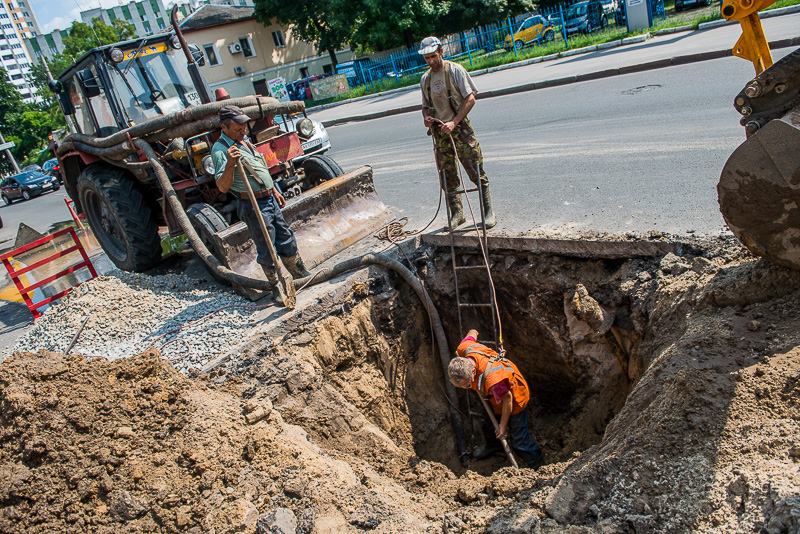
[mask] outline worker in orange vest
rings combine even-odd
[[[456,352],[457,356],[451,360],[448,370],[449,377],[454,386],[466,389],[472,389],[488,401],[493,411],[499,418],[499,423],[494,435],[495,441],[487,434],[487,446],[483,453],[474,456],[483,457],[500,450],[498,439],[509,438],[512,447],[528,467],[535,468],[541,465],[544,459],[541,448],[529,431],[526,407],[530,399],[530,391],[527,383],[515,364],[495,351],[478,342],[478,331],[472,328],[460,343]]]

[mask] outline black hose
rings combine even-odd
[[[448,369],[450,358],[446,336],[437,310],[427,291],[421,282],[411,271],[398,261],[383,255],[375,254],[369,254],[343,261],[331,267],[319,271],[309,277],[294,280],[294,284],[298,289],[327,281],[344,273],[368,267],[372,265],[379,266],[397,273],[411,288],[416,294],[426,310],[432,325],[439,353],[440,362],[445,380],[445,388],[448,399],[448,408],[459,457],[463,461],[466,456],[465,434],[461,422],[460,414],[456,408],[458,401],[455,389],[448,377]]]

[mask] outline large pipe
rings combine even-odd
[[[465,441],[465,436],[459,412],[456,408],[458,401],[455,389],[448,379],[448,370],[450,359],[447,340],[438,311],[423,284],[411,271],[398,261],[380,254],[369,254],[343,261],[333,266],[319,271],[309,277],[294,280],[297,290],[308,285],[318,284],[329,280],[344,273],[376,265],[395,272],[407,283],[416,294],[423,305],[431,322],[439,353],[439,358],[443,373],[450,417],[460,461],[464,463],[467,456]]]
[[[124,143],[130,138],[136,138],[147,137],[165,129],[180,127],[189,123],[207,118],[211,115],[217,115],[220,108],[226,105],[233,105],[246,109],[245,113],[252,118],[262,118],[267,113],[275,114],[300,112],[305,109],[303,102],[282,102],[270,97],[247,96],[198,106],[192,106],[166,116],[162,116],[151,119],[103,138],[74,133],[66,136],[58,150],[60,156],[68,151],[61,148],[66,143],[73,140],[84,142],[100,148],[107,148]]]

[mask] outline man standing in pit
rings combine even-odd
[[[457,167],[459,160],[472,182],[480,188],[484,209],[484,218],[487,229],[495,226],[496,220],[493,210],[488,178],[483,167],[483,158],[480,146],[467,116],[475,104],[477,89],[473,81],[463,66],[443,59],[442,42],[436,37],[428,37],[422,40],[418,53],[423,56],[430,68],[421,78],[423,124],[432,133],[435,144],[435,155],[438,169],[444,176],[446,197],[450,211],[449,225],[454,228],[465,222],[462,200],[456,190],[461,188]]]
[[[237,212],[240,219],[246,223],[258,251],[257,262],[261,265],[268,281],[276,288],[278,284],[277,273],[257,218],[238,167],[238,160],[242,158],[253,191],[273,244],[284,265],[294,278],[310,276],[299,254],[295,235],[284,218],[281,209],[285,204],[284,198],[279,190],[275,187],[268,169],[264,160],[253,144],[246,139],[247,125],[251,119],[237,106],[225,106],[220,109],[219,116],[222,133],[212,148],[211,152],[215,167],[215,176],[218,189],[224,193],[230,192],[238,197]]]
[[[456,387],[475,390],[480,396],[487,399],[493,411],[499,418],[499,423],[494,435],[495,441],[490,434],[486,436],[487,446],[483,453],[474,455],[483,458],[501,447],[492,444],[497,440],[510,437],[510,445],[523,461],[526,467],[535,468],[542,464],[544,457],[540,446],[530,433],[528,426],[528,417],[525,409],[530,399],[530,392],[526,381],[514,363],[484,345],[477,342],[479,332],[473,328],[460,343],[456,352],[457,356],[451,360],[448,370],[450,381]]]

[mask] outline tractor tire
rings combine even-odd
[[[100,164],[94,164],[85,168],[77,179],[78,196],[86,218],[96,237],[111,261],[119,268],[126,271],[139,272],[145,271],[160,263],[162,254],[155,217],[133,178],[128,175],[124,170]]]
[[[304,190],[310,189],[326,181],[334,178],[341,174],[341,168],[330,157],[324,156],[310,156],[301,165],[305,174],[305,178],[303,185]]]
[[[221,213],[212,206],[205,203],[198,203],[190,205],[186,212],[188,217],[193,227],[198,234],[201,240],[216,259],[222,264],[227,265],[225,254],[223,250],[218,246],[216,241],[213,237],[214,234],[229,227],[228,223]],[[216,275],[212,270],[211,275]]]

